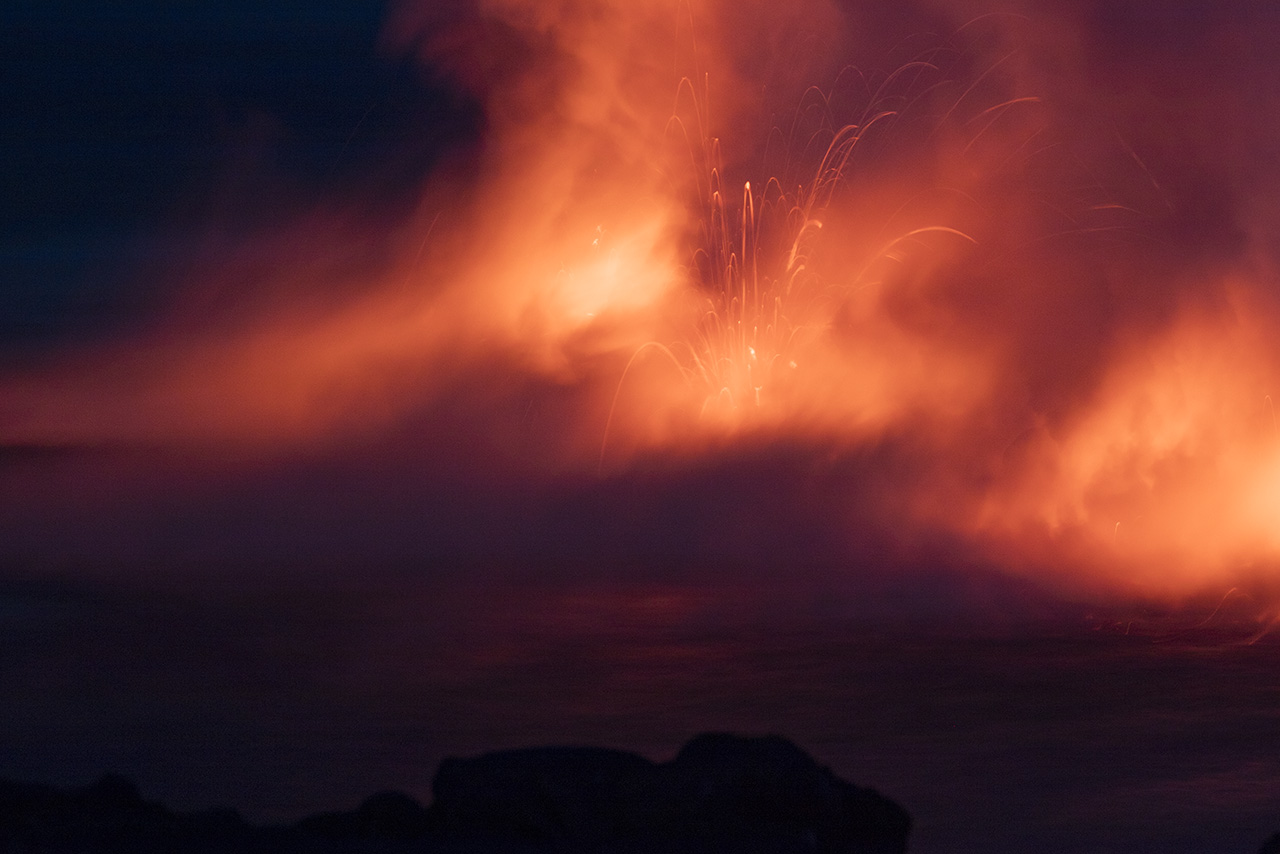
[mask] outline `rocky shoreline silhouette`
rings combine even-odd
[[[447,854],[517,854],[552,851],[599,854],[701,854],[731,850],[737,854],[904,854],[912,820],[902,807],[874,790],[842,780],[790,741],[778,736],[748,737],[725,734],[695,736],[670,762],[656,763],[632,753],[591,747],[543,747],[443,760],[433,780],[433,802],[427,807],[402,792],[376,793],[350,812],[322,812],[286,826],[256,827],[231,808],[184,814],[143,798],[134,782],[112,774],[87,787],[65,790],[34,783],[0,782],[0,842],[4,851],[47,852],[336,852],[421,852]]]

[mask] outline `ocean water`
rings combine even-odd
[[[8,589],[0,609],[0,667],[6,698],[0,718],[0,775],[65,784],[86,783],[107,769],[135,777],[145,794],[183,810],[231,804],[258,821],[291,820],[321,809],[350,808],[377,789],[398,788],[429,802],[431,774],[441,757],[540,744],[586,744],[628,749],[662,761],[699,730],[784,734],[848,780],[889,794],[913,814],[912,852],[1251,852],[1280,825],[1279,643],[1170,633],[1125,633],[1085,624],[913,628],[816,617],[796,600],[716,589],[617,585],[539,591],[526,586],[409,584],[274,588],[41,585]]]

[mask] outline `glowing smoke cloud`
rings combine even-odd
[[[893,524],[904,541],[938,532],[964,543],[965,557],[1040,576],[1170,595],[1270,576],[1277,556],[1280,473],[1273,422],[1277,355],[1266,263],[1162,256],[1179,223],[1157,169],[1126,135],[1088,118],[1086,28],[1070,13],[1035,21],[940,5],[929,13],[947,38],[908,30],[878,49],[875,10],[808,4],[479,0],[473,3],[400,5],[387,28],[388,50],[411,51],[483,102],[489,124],[474,179],[439,177],[370,284],[342,301],[277,305],[246,321],[98,345],[4,380],[0,432],[6,442],[235,443],[257,454],[378,432],[452,406],[505,411],[553,386],[555,413],[517,467],[553,478],[599,472],[611,477],[787,443],[811,447],[815,467],[886,446],[912,466],[873,478],[884,516],[864,514],[866,482],[848,482],[847,541],[856,542],[864,526]],[[361,229],[338,216],[298,226],[352,241]],[[338,275],[318,266],[314,281]]]

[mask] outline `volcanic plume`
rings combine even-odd
[[[1280,496],[1274,231],[1261,145],[1276,121],[1247,8],[1208,14],[1198,32],[1149,30],[1138,12],[1069,3],[981,10],[961,2],[909,4],[890,16],[845,3],[476,0],[401,4],[386,25],[385,51],[417,62],[484,109],[479,142],[428,177],[414,210],[393,222],[367,222],[337,201],[247,239],[187,278],[142,328],[29,357],[1,378],[0,439],[9,447],[112,448],[182,459],[170,472],[107,487],[146,495],[236,490],[283,468],[363,455],[382,460],[361,481],[370,493],[385,473],[405,536],[416,517],[402,506],[453,507],[464,524],[415,531],[421,553],[552,563],[611,555],[620,562],[766,566],[787,559],[844,572],[935,564],[992,567],[1061,589],[1177,597],[1244,586],[1264,600],[1280,549],[1274,517]],[[83,503],[82,478],[114,481],[113,464],[34,487],[25,468],[8,476],[7,492],[37,498],[32,519]],[[206,311],[211,291],[233,295]]]

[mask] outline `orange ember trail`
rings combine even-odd
[[[906,543],[944,536],[963,544],[965,557],[1069,591],[1118,593],[1175,599],[1238,587],[1268,601],[1280,562],[1280,440],[1273,403],[1280,390],[1280,312],[1270,295],[1276,276],[1260,252],[1229,263],[1160,264],[1161,177],[1123,137],[1095,131],[1052,76],[1069,38],[1046,49],[1043,28],[1011,15],[955,21],[950,38],[918,37],[870,59],[848,53],[853,27],[835,4],[649,0],[480,0],[452,18],[431,3],[403,3],[387,28],[388,49],[411,52],[484,103],[488,124],[476,180],[439,176],[377,270],[345,300],[269,301],[251,315],[101,342],[0,378],[0,442],[231,447],[240,466],[392,432],[431,414],[470,412],[493,447],[524,435],[506,465],[532,479],[626,479],[658,466],[687,467],[769,445],[809,447],[814,479],[840,469],[833,463],[888,448],[911,463],[876,477],[873,497],[856,477],[841,486],[850,549],[869,525],[892,526]],[[362,231],[335,213],[298,227],[341,243]],[[320,266],[289,275],[321,286],[346,274]]]

